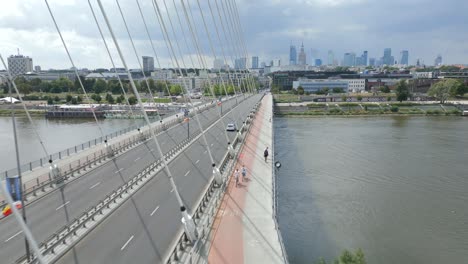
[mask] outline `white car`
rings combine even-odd
[[[227,127],[226,130],[229,131],[236,131],[237,129],[235,124],[233,123],[229,123],[228,125],[227,123]]]

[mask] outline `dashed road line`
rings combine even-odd
[[[121,248],[120,250],[123,251],[132,240],[133,240],[134,236],[135,235],[132,235]]]
[[[9,241],[17,236],[23,232],[24,231],[20,231],[10,237],[4,241],[5,243]]]
[[[115,170],[115,174],[116,174],[122,171],[124,168],[122,168],[116,171]]]
[[[89,188],[90,190],[98,186],[98,184],[99,186],[101,182],[97,182],[97,183],[93,185]]]
[[[159,206],[158,206],[151,212],[150,216],[153,216],[159,208]]]
[[[184,176],[187,176],[190,172],[190,170],[186,172]]]
[[[70,201],[67,201],[67,202],[63,204],[56,208],[56,211],[60,209],[70,203]]]
[[[200,160],[198,160],[194,163],[198,164]]]

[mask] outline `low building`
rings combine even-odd
[[[302,78],[297,81],[293,81],[293,89],[297,89],[301,86],[304,90],[306,92],[314,93],[324,89],[327,88],[330,90],[337,88],[344,90],[342,91],[347,91],[348,89],[348,82],[344,81],[340,79],[332,79],[334,80],[326,79],[304,79]]]

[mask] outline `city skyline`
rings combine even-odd
[[[304,41],[308,63],[316,59],[311,54],[310,47],[320,51],[319,58],[326,63],[328,50],[333,50],[336,59],[341,60],[342,54],[352,51],[359,53],[363,50],[368,50],[369,56],[379,58],[382,48],[391,47],[397,60],[401,50],[410,50],[409,64],[416,64],[417,58],[431,66],[437,55],[441,54],[444,59],[443,64],[468,64],[467,34],[461,34],[468,25],[468,21],[463,19],[463,12],[468,6],[465,1],[453,0],[442,3],[431,3],[425,6],[424,10],[419,10],[416,3],[398,0],[393,4],[370,1],[315,0],[293,4],[285,0],[272,1],[249,1],[240,0],[238,7],[249,53],[247,57],[258,56],[265,62],[277,58],[289,65],[289,53],[288,48],[292,39],[297,48]],[[5,57],[15,53],[18,47],[24,55],[35,58],[35,65],[41,65],[42,69],[71,67],[43,2],[28,2],[16,0],[4,2],[0,14],[0,32],[3,41],[0,45],[0,51]],[[51,7],[70,47],[70,51],[79,68],[90,68],[111,67],[107,57],[86,1],[68,0],[64,1],[50,0]],[[172,67],[162,35],[151,10],[150,1],[141,1],[144,13],[149,21],[148,25],[157,49],[159,59],[163,68]],[[114,2],[105,0],[104,5],[106,6],[114,28],[130,67],[137,68],[137,64]],[[130,25],[136,45],[141,54],[153,55],[140,20],[136,18]],[[121,1],[126,17],[139,16],[134,4]],[[207,40],[201,42],[208,65],[212,65],[213,57],[210,55]],[[392,21],[377,19],[377,15],[382,8],[392,15]],[[201,22],[199,14],[195,14],[195,21]],[[169,8],[169,13],[175,16],[173,9]],[[209,30],[213,30],[212,23],[208,23]],[[227,63],[234,65],[229,57]],[[217,55],[221,56],[221,51],[217,49]],[[404,15],[399,10],[407,10]],[[207,3],[201,3],[205,9]],[[198,10],[192,2],[194,10]],[[450,18],[443,14],[451,14]],[[265,24],[265,18],[269,18]]]

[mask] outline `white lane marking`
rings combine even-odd
[[[207,150],[205,150],[204,152],[206,155],[207,151]]]
[[[187,176],[190,172],[190,170],[186,172],[184,176]]]
[[[212,148],[213,144],[213,142],[211,145]]]
[[[93,185],[88,189],[92,189],[98,186],[101,182],[97,182],[97,183]]]
[[[159,206],[158,206],[151,212],[150,216],[153,216],[159,208]]]
[[[174,188],[172,188],[170,192],[172,192],[170,193],[174,192]]]
[[[122,171],[124,168],[122,168],[116,171],[115,170],[115,174],[116,174]]]
[[[133,161],[135,162],[141,159],[141,157],[138,157],[138,158]]]
[[[198,160],[197,159],[196,164],[198,164],[200,160]]]
[[[151,152],[155,151],[153,150],[155,149],[150,149]]]
[[[20,231],[18,232],[7,239],[6,238],[5,243],[9,241],[17,236],[23,232],[24,231]]]
[[[56,211],[60,209],[70,203],[70,201],[67,201],[67,202],[63,204],[56,208]]]
[[[128,244],[133,240],[134,236],[133,234],[121,248],[120,250],[123,251]]]

